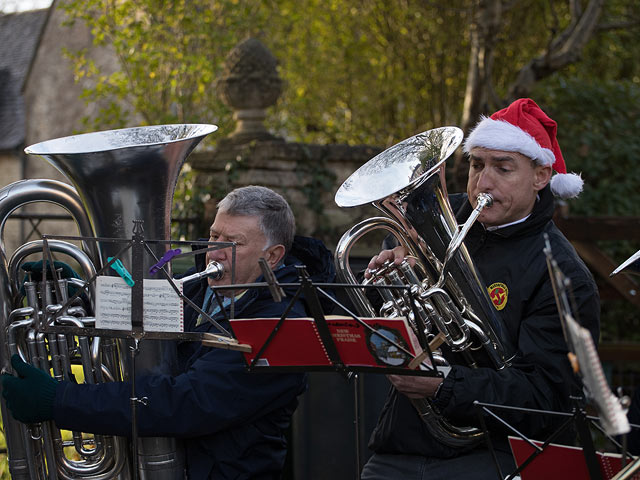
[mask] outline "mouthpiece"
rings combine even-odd
[[[488,208],[492,206],[493,202],[493,198],[491,194],[487,193],[480,193],[477,197],[477,207],[475,207],[481,210],[484,208]]]
[[[201,279],[204,277],[208,277],[214,279],[219,279],[223,276],[224,272],[224,267],[219,263],[214,261],[210,261],[204,270],[182,278],[183,279],[179,279],[184,283],[197,279]]]

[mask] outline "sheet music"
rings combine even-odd
[[[578,360],[580,373],[586,390],[598,409],[601,424],[606,433],[610,435],[618,435],[630,432],[630,426],[626,415],[617,397],[611,392],[603,371],[601,363],[590,332],[575,321],[570,314],[565,314],[564,318],[567,328],[567,332],[571,338],[575,354]]]
[[[571,284],[570,279],[566,278],[552,255],[548,235],[545,234],[545,246],[544,251],[555,296],[564,336],[570,353],[569,358],[575,373],[579,373],[582,381],[586,397],[593,402],[598,410],[601,424],[605,432],[609,435],[619,435],[628,433],[631,429],[628,420],[618,398],[612,393],[605,377],[600,359],[593,339],[590,333],[586,328],[582,327],[572,313],[569,296],[571,292]],[[577,358],[577,365],[573,364]]]
[[[162,332],[184,332],[183,309],[183,302],[166,279],[143,279],[143,327],[145,331]],[[98,276],[96,280],[96,328],[119,330],[131,330],[131,289],[121,277],[107,276]],[[182,291],[182,282],[176,282],[176,286]]]

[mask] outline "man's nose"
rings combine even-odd
[[[220,261],[225,260],[228,254],[227,251],[230,249],[226,248],[220,248],[222,249],[218,249],[209,251],[209,255],[208,256],[210,260]]]
[[[484,168],[478,175],[477,183],[477,187],[480,192],[490,192],[494,185],[494,180],[489,170]]]

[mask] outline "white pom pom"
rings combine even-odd
[[[566,174],[556,174],[551,179],[551,189],[554,195],[563,199],[567,199],[577,197],[582,191],[584,182],[580,175],[572,173]]]

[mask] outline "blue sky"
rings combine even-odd
[[[50,6],[53,0],[0,0],[0,11],[7,13],[13,13],[11,12],[30,10],[45,8]]]

